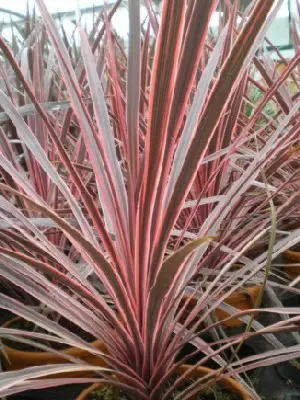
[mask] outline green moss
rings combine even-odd
[[[226,390],[221,386],[217,385],[214,385],[211,389],[203,394],[199,396],[199,399],[207,397],[209,397],[215,400],[239,400],[240,398],[241,397],[232,392],[230,392]]]
[[[88,400],[127,400],[129,399],[126,394],[117,388],[111,386],[107,386],[107,387],[102,388],[92,393],[88,396]]]

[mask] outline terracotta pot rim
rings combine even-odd
[[[242,297],[249,295],[257,295],[262,286],[263,285],[252,285],[243,289],[242,288],[237,290],[232,293],[226,298],[224,300],[226,303],[226,300],[239,299]],[[194,299],[195,298],[187,295],[185,295],[184,294],[183,299],[186,300],[190,297],[190,299]]]
[[[243,290],[244,289],[239,289],[234,292],[224,299],[224,303],[226,303],[238,309],[242,310],[246,310],[254,307],[256,299],[258,296],[262,286],[260,285],[252,285]],[[240,326],[244,323],[237,318],[232,317],[231,319],[223,321],[223,325],[229,327],[235,327]],[[229,314],[219,308],[216,308],[215,312],[219,320],[223,320],[230,316]],[[196,300],[195,298],[190,296],[184,295],[183,300],[187,300],[189,297],[192,304],[195,304]]]
[[[220,379],[221,385],[234,392],[239,393],[243,400],[253,400],[253,397],[243,388],[241,384],[234,379],[229,377]],[[60,357],[47,352],[28,352],[20,350],[16,350],[5,345],[5,351],[9,353],[12,352],[20,357],[31,358],[34,358],[36,362],[38,357],[43,359],[47,358],[47,356],[56,358]],[[192,376],[202,376],[213,371],[213,370],[207,367],[199,367],[190,374]],[[83,391],[76,400],[85,400],[87,395],[92,391],[99,387],[102,384],[94,384],[88,388]],[[80,349],[74,347],[70,347],[61,351],[64,353],[70,355],[78,354],[81,355],[87,351]],[[97,340],[91,343],[99,349],[100,348],[105,351],[106,347],[103,341]],[[186,364],[179,367],[178,372],[182,374],[186,372],[191,366]],[[3,327],[7,327],[13,321],[22,317],[15,317],[2,325]],[[83,394],[86,397],[82,397]]]
[[[283,253],[283,257],[288,260],[291,261],[300,263],[300,251],[289,250],[285,250]],[[283,270],[293,278],[295,278],[299,276],[300,274],[300,265],[298,266],[291,266],[288,264],[286,264],[283,268]]]
[[[229,299],[231,300],[234,299],[240,299],[245,296],[254,295],[254,296],[257,295],[260,290],[262,286],[263,285],[253,285],[243,289],[239,289],[236,291],[235,291],[224,300],[225,301]]]
[[[14,348],[10,346],[5,345],[4,349],[8,356],[10,355],[19,356],[21,360],[28,360],[32,359],[36,363],[37,361],[48,360],[62,360],[64,359],[55,354],[49,352],[43,351],[33,351],[19,350]],[[87,350],[78,348],[78,347],[69,346],[64,349],[58,351],[67,355],[79,358],[85,355],[85,354],[92,355],[92,353],[88,353]],[[105,350],[105,344],[100,340],[98,339],[90,343],[90,344],[95,347],[99,350]],[[15,317],[2,324],[2,327],[8,327],[13,322],[17,320],[22,319],[21,317]]]
[[[300,263],[300,251],[286,250],[283,253],[284,257],[285,257],[290,260],[295,261],[299,261]]]

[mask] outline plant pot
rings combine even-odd
[[[245,256],[251,259],[256,257],[260,255],[260,254],[264,252],[268,249],[268,245],[265,243],[260,243],[258,244],[257,244],[248,250],[246,251]]]
[[[238,309],[242,311],[254,308],[256,300],[261,290],[261,286],[252,286],[248,288],[247,287],[247,291],[241,290],[236,291],[226,298],[225,303]],[[233,318],[233,319],[224,322],[223,325],[229,327],[239,327],[244,323],[238,319]],[[219,320],[222,320],[229,317],[231,315],[226,312],[220,309],[216,309],[216,315]]]
[[[238,290],[234,292],[226,298],[224,302],[229,305],[234,307],[242,311],[254,308],[255,302],[260,292],[261,286],[252,286],[244,290]],[[235,317],[231,319],[223,322],[222,325],[229,327],[239,327],[244,323]],[[215,311],[216,317],[217,315],[218,320],[222,320],[227,318],[231,315],[222,310],[217,308]],[[194,298],[189,299],[189,306],[194,306],[198,300]],[[188,308],[184,315],[183,321],[187,318],[188,314]],[[187,300],[187,297],[183,298]]]
[[[253,400],[253,397],[244,389],[242,385],[238,383],[235,379],[231,378],[223,378],[218,381],[219,384],[230,391],[239,395],[242,400]],[[86,400],[88,397],[88,395],[97,390],[103,388],[105,384],[98,383],[92,385],[86,389],[82,391],[76,400]],[[189,378],[199,378],[203,377],[209,373],[213,372],[213,370],[209,368],[201,366],[195,369],[189,376]],[[191,365],[183,365],[178,368],[178,374],[182,374],[186,373],[190,366]],[[198,394],[195,398],[194,399],[198,398]]]
[[[49,352],[37,351],[31,351],[19,350],[5,344],[4,351],[8,358],[10,363],[3,357],[3,363],[7,371],[17,370],[33,366],[38,366],[50,364],[61,364],[66,362],[66,360],[58,355]],[[106,366],[105,362],[99,357],[76,347],[69,347],[60,351],[65,354],[82,360],[89,364],[97,366]],[[106,348],[104,344],[101,340],[96,340],[90,344],[100,351],[106,352]],[[73,373],[60,374],[56,376],[63,377],[84,376],[91,375],[91,372]],[[8,327],[17,320],[22,319],[19,317],[15,317],[2,325],[2,327]],[[57,375],[51,375],[51,379]]]
[[[292,261],[294,263],[299,263],[299,266],[289,266],[288,264],[283,268],[285,272],[287,272],[290,276],[295,278],[299,276],[300,274],[300,251],[286,250],[283,253],[284,258],[288,260],[288,261]]]

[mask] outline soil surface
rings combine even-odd
[[[87,400],[133,400],[128,395],[116,388],[110,387],[106,387],[96,391],[92,393],[88,396]],[[218,385],[216,385],[211,389],[205,392],[200,394],[197,399],[200,400],[240,400],[240,396],[234,393],[229,391]],[[175,397],[178,392],[171,397],[175,399]]]

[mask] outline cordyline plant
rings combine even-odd
[[[280,320],[265,327],[255,319],[258,310],[242,312],[225,304],[226,297],[249,282],[262,284],[258,306],[268,282],[271,259],[300,240],[300,229],[285,231],[287,212],[297,216],[300,196],[298,170],[295,166],[298,157],[299,113],[297,99],[285,91],[286,79],[298,80],[294,70],[300,59],[299,52],[274,79],[268,56],[260,52],[267,31],[283,0],[256,0],[242,15],[237,8],[238,1],[224,3],[224,20],[217,35],[209,34],[210,19],[218,4],[216,0],[186,1],[164,0],[159,23],[149,0],[145,1],[151,23],[142,36],[139,1],[128,0],[130,29],[127,54],[111,29],[110,20],[120,2],[108,13],[104,12],[104,25],[96,24],[89,38],[80,26],[81,57],[78,63],[67,48],[42,0],[36,0],[43,22],[39,30],[31,33],[31,64],[15,56],[1,37],[2,60],[11,67],[1,70],[4,83],[0,92],[1,117],[0,190],[0,277],[29,294],[48,310],[48,314],[5,294],[0,294],[0,307],[32,322],[48,333],[0,327],[0,335],[60,355],[66,361],[62,364],[31,367],[18,371],[3,372],[0,376],[0,395],[5,396],[22,391],[74,383],[102,382],[119,387],[134,399],[168,400],[176,392],[176,399],[189,399],[206,386],[227,376],[234,376],[246,387],[253,398],[260,398],[240,375],[251,369],[300,357],[298,336],[300,309],[278,306],[260,311],[283,316]],[[274,349],[248,358],[224,357],[225,350],[237,349],[246,339],[260,334]],[[225,310],[231,318],[240,318],[246,328],[238,336],[216,336],[222,322],[211,318],[218,307]],[[77,347],[105,360],[106,368],[92,365],[49,347],[49,341]],[[196,368],[211,360],[216,363],[216,371],[177,391]],[[60,316],[105,344],[107,351],[103,352],[60,323]],[[199,361],[186,369],[184,374],[169,382],[190,356],[177,357],[187,343],[192,343]],[[293,332],[296,344],[287,348],[276,338],[276,332]],[[94,372],[94,378],[59,378],[58,373]],[[246,252],[258,242],[268,246],[252,260]],[[263,93],[256,105],[249,96],[253,85]],[[209,330],[214,333],[213,340],[208,343],[199,335]],[[197,299],[192,310],[187,308],[189,295]],[[265,113],[266,106],[272,103],[276,111],[270,115]],[[231,266],[238,262],[241,267],[232,271]],[[17,101],[22,92],[23,104]],[[156,47],[152,55],[153,38]]]

